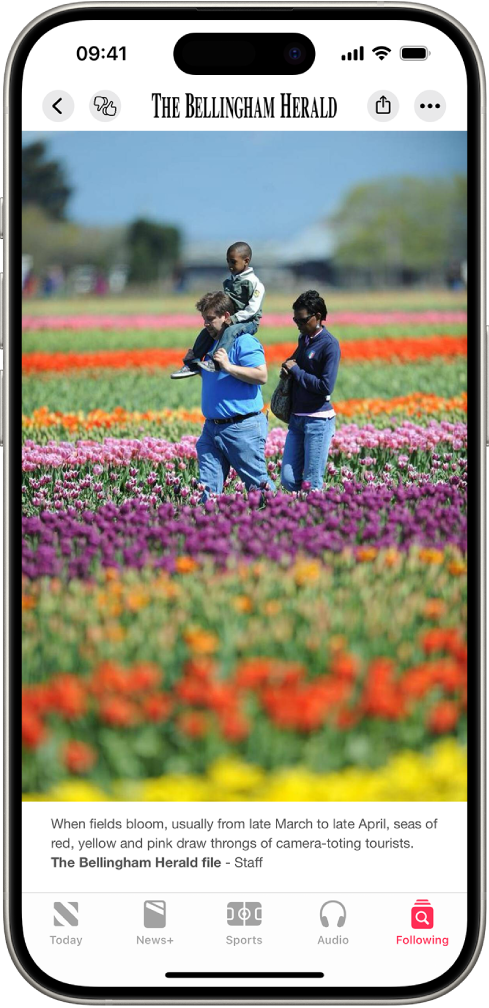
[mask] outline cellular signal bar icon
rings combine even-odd
[[[353,60],[355,61],[359,60],[364,61],[364,47],[360,45],[359,49],[355,48],[354,50],[342,55],[340,59],[349,61]]]

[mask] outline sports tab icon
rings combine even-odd
[[[262,904],[258,902],[243,902],[229,902],[227,905],[227,921],[229,926],[259,926],[262,922]]]
[[[57,927],[66,926],[77,927],[79,923],[79,906],[78,902],[67,901],[67,902],[56,901],[53,905],[54,912],[53,919],[53,924]]]
[[[166,904],[165,900],[144,900],[144,927],[149,928],[162,928],[166,926]]]

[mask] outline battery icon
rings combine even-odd
[[[426,60],[430,54],[430,51],[424,46],[405,46],[400,48],[400,59],[408,61],[419,61]]]

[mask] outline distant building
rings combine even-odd
[[[282,252],[281,263],[291,271],[295,282],[300,280],[314,282],[318,284],[336,284],[336,272],[334,262],[334,242],[332,234],[327,222],[319,221],[307,227],[294,239],[286,245]]]
[[[268,289],[282,290],[295,288],[299,282],[324,283],[334,283],[335,273],[333,258],[333,240],[327,224],[319,222],[306,228],[297,235],[282,241],[252,242],[254,267]],[[188,242],[183,249],[181,274],[186,289],[198,290],[219,288],[227,272],[223,242],[209,241]]]

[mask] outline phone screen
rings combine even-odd
[[[73,997],[314,1000],[422,995],[442,988],[460,975],[477,942],[478,546],[478,98],[472,51],[448,21],[406,10],[389,19],[321,11],[226,12],[86,12],[59,15],[20,51],[11,139],[11,307],[23,336],[10,346],[10,438],[22,440],[22,533],[18,532],[18,455],[12,465],[11,577],[22,589],[22,746],[13,751],[16,820],[14,944],[26,971],[44,988]],[[467,407],[472,411],[471,692],[467,712]],[[10,643],[14,722],[20,729],[19,635]],[[265,34],[274,72],[248,73],[258,35]],[[217,62],[214,74],[206,66],[206,43],[190,34],[206,35]],[[468,399],[467,304],[472,365]],[[467,806],[467,740],[473,797]],[[176,43],[193,70],[174,61]],[[22,404],[14,394],[22,368]]]

